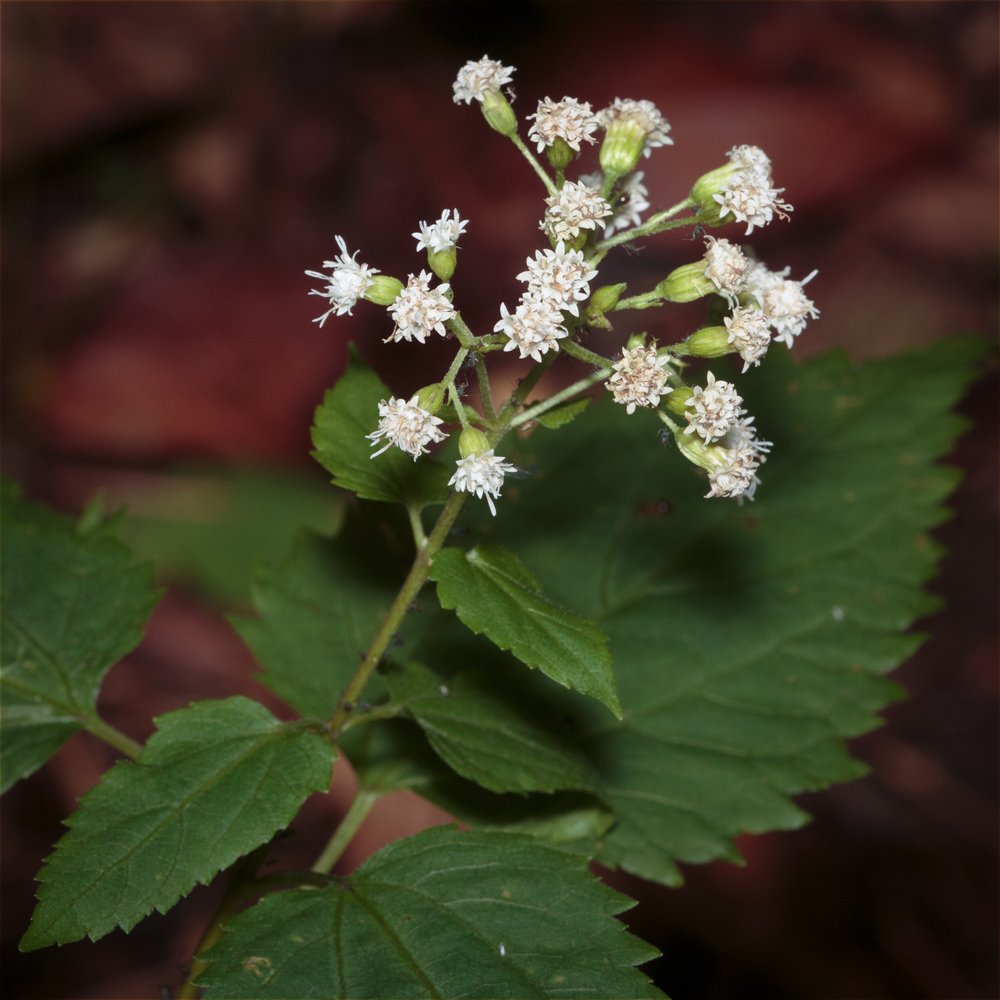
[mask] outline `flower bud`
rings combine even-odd
[[[683,265],[675,270],[656,286],[656,293],[668,301],[683,303],[696,300],[716,291],[715,284],[705,275],[705,263],[703,259],[689,264]]]
[[[437,277],[444,282],[449,282],[455,270],[457,259],[457,251],[455,247],[449,247],[448,249],[437,251],[428,248],[427,255],[428,265]]]
[[[495,88],[486,88],[483,93],[481,104],[482,113],[489,126],[501,134],[509,137],[515,135],[517,131],[517,121],[516,116],[508,100],[500,90]]]
[[[577,154],[563,138],[557,137],[546,149],[546,154],[549,161],[553,168],[560,172],[564,171],[570,165]]]
[[[687,401],[693,396],[693,390],[686,386],[681,386],[673,390],[667,399],[667,408],[678,415],[685,415],[689,412],[686,406]]]
[[[391,306],[403,289],[403,283],[394,277],[387,275],[376,275],[370,279],[369,283],[363,295],[364,299],[378,305],[385,306]]]
[[[603,286],[593,291],[584,314],[584,324],[602,329],[611,329],[611,325],[605,316],[606,311],[613,309],[626,287],[626,283]]]
[[[625,116],[614,121],[608,128],[600,150],[599,159],[600,165],[605,174],[617,178],[632,172],[638,164],[643,152],[647,130],[634,116]]]
[[[421,388],[416,394],[417,404],[424,410],[433,415],[437,414],[444,402],[445,394],[445,387],[440,383],[434,383]]]
[[[727,456],[724,450],[716,445],[706,443],[696,435],[690,435],[678,430],[674,435],[674,440],[683,456],[695,465],[709,472],[715,471],[726,462]],[[669,405],[677,391],[668,398]]]
[[[723,193],[733,176],[744,168],[737,162],[727,162],[726,164],[710,171],[699,177],[693,186],[690,193],[691,199],[699,205],[699,219],[704,211],[718,210],[718,204],[714,199],[714,195]]]
[[[736,349],[730,339],[728,330],[722,326],[703,327],[694,332],[680,345],[680,349],[693,356],[707,358],[716,358],[733,353]]]
[[[459,439],[459,450],[462,458],[468,458],[474,455],[484,454],[491,447],[485,433],[473,427],[467,427],[462,432]]]

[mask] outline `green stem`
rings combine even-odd
[[[359,791],[337,828],[311,869],[313,873],[329,874],[360,827],[378,798],[378,793],[371,791]]]
[[[97,716],[86,718],[85,724],[88,731],[132,759],[137,759],[143,746]]]
[[[521,379],[511,396],[498,415],[496,434],[489,438],[494,446],[512,425],[512,420],[516,418],[516,412],[525,398],[534,388],[558,356],[558,352],[553,351],[547,354],[540,363],[534,365],[527,375]]]
[[[349,715],[385,651],[390,645],[411,605],[427,578],[432,559],[444,543],[467,497],[466,493],[453,493],[445,505],[434,527],[424,543],[417,551],[410,570],[367,652],[344,691],[330,719],[329,728],[332,740],[336,741]]]
[[[209,963],[197,957],[213,946],[225,934],[225,925],[238,911],[244,901],[248,883],[262,863],[271,846],[269,841],[242,859],[233,869],[225,892],[209,925],[195,949],[187,981],[177,994],[177,1000],[196,1000],[200,995],[200,988],[193,983],[207,967]]]
[[[602,369],[606,369],[612,366],[611,360],[591,351],[572,341],[565,340],[561,342],[560,349],[568,355],[576,359],[592,365],[597,368]]]
[[[418,548],[425,542],[426,538],[420,514],[420,508],[407,502],[406,509],[414,539],[415,544]]]
[[[459,342],[462,347],[468,349],[472,347],[477,339],[474,334],[466,323],[460,313],[456,311],[454,315],[446,324],[455,334]]]
[[[554,196],[557,192],[555,183],[544,169],[530,150],[515,132],[509,137],[514,144],[525,157],[536,173],[540,177],[550,196]]]
[[[546,400],[528,408],[513,418],[509,425],[512,429],[535,418],[576,395],[607,378],[611,371],[610,367],[600,370],[585,378],[578,381],[554,394]]]
[[[672,229],[696,225],[698,221],[696,217],[690,217],[678,220],[669,218],[688,203],[682,203],[654,216],[644,224],[618,234],[596,244],[595,251],[602,256],[613,247],[632,241],[638,238],[652,235]]]
[[[493,405],[491,388],[484,360],[481,355],[476,354],[476,371],[482,405],[487,422],[492,426],[496,420],[496,412]]]

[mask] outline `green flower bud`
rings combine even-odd
[[[517,121],[516,116],[508,100],[499,89],[487,88],[483,93],[481,104],[482,114],[491,128],[508,137],[515,135],[517,131]]]
[[[726,452],[717,445],[707,444],[696,434],[687,434],[682,429],[674,433],[674,440],[683,456],[695,465],[709,472],[717,470],[719,466],[725,464],[727,457]],[[667,399],[672,400],[677,390]]]
[[[402,282],[391,276],[379,274],[371,278],[363,297],[366,300],[381,306],[389,306],[394,302],[404,287]]]
[[[599,159],[600,165],[605,174],[617,178],[632,172],[636,167],[642,155],[648,129],[644,127],[643,122],[629,114],[615,120],[608,128],[600,150]]]
[[[592,293],[583,316],[584,324],[601,329],[612,329],[611,323],[607,320],[605,313],[616,305],[626,286],[625,282],[612,285],[603,286]]]
[[[603,313],[615,307],[627,286],[625,282],[602,286],[592,293],[590,300],[590,306],[596,310]]]
[[[736,349],[729,339],[729,331],[723,326],[703,327],[691,334],[680,346],[681,350],[696,357],[711,358],[717,358],[733,353]]]
[[[712,206],[719,207],[712,197],[716,194],[721,194],[727,187],[731,178],[743,168],[740,164],[733,162],[728,162],[724,165],[714,169],[701,176],[692,187],[690,195],[691,199],[703,207]]]
[[[481,454],[489,450],[491,446],[485,434],[476,428],[468,427],[463,430],[459,439],[459,450],[462,458],[467,458],[473,455]]]
[[[716,287],[706,275],[704,259],[678,268],[656,286],[656,292],[663,298],[669,301],[682,303],[696,300],[716,291]]]
[[[442,251],[435,251],[428,248],[427,257],[429,266],[435,275],[443,282],[448,282],[454,273],[457,261],[457,251],[454,246]]]
[[[445,387],[440,383],[433,383],[422,388],[416,393],[417,399],[417,404],[424,410],[433,415],[437,414],[444,402],[445,394]]]
[[[667,398],[666,403],[668,409],[679,415],[685,415],[688,411],[686,405],[687,400],[693,396],[693,390],[686,386],[681,386],[673,390]]]
[[[547,147],[546,152],[547,157],[551,165],[558,171],[564,171],[573,161],[576,155],[577,155],[564,139],[557,137],[553,143]]]
[[[630,336],[626,344],[626,350],[631,351],[639,347],[644,347],[646,342],[646,332],[637,332]]]

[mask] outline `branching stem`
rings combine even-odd
[[[359,791],[347,812],[341,820],[332,836],[311,868],[312,872],[322,874],[329,874],[358,830],[379,797],[378,793],[371,791]]]

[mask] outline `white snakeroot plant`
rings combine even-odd
[[[785,355],[818,312],[801,282],[748,261],[737,245],[713,234],[702,253],[701,232],[740,222],[752,230],[784,212],[765,153],[742,144],[642,222],[647,198],[637,163],[673,182],[667,121],[650,101],[616,100],[593,128],[583,101],[542,102],[530,133],[546,164],[525,143],[504,89],[514,70],[486,57],[461,69],[453,93],[514,146],[540,181],[548,241],[517,276],[528,290],[492,329],[475,330],[459,308],[466,293],[458,243],[468,224],[451,208],[413,234],[423,255],[405,282],[359,261],[340,237],[312,293],[329,303],[318,325],[366,300],[401,373],[428,363],[427,337],[454,354],[443,375],[415,390],[387,387],[356,351],[315,412],[312,452],[340,491],[321,533],[300,532],[288,556],[267,559],[251,582],[256,616],[234,620],[283,716],[247,697],[210,698],[158,717],[145,747],[98,715],[97,696],[107,667],[134,647],[158,597],[153,575],[114,535],[117,522],[91,507],[78,522],[37,507],[3,484],[3,787],[29,775],[80,729],[107,742],[123,757],[83,799],[39,877],[38,908],[20,946],[28,950],[129,929],[229,869],[226,891],[176,997],[560,996],[659,997],[637,967],[657,954],[614,921],[629,903],[590,874],[590,860],[668,885],[680,882],[679,862],[736,857],[735,836],[800,824],[791,796],[857,774],[840,741],[861,731],[892,695],[883,679],[889,650],[913,648],[901,634],[928,606],[920,588],[936,556],[924,533],[938,521],[951,476],[932,464],[958,428],[949,411],[977,356],[953,338],[938,349],[857,369],[837,354],[795,366]],[[379,797],[403,787],[429,798],[460,821],[393,842],[353,871],[333,871]],[[306,868],[282,867],[273,849],[312,795],[329,791],[334,769],[351,766],[355,799]],[[629,250],[679,229],[674,268],[652,286],[629,270]],[[273,539],[281,504],[255,534]],[[766,441],[744,406],[743,394],[756,402]],[[576,162],[590,156],[601,167],[590,180]],[[738,506],[760,494],[752,515]],[[489,235],[474,225],[465,243]]]

